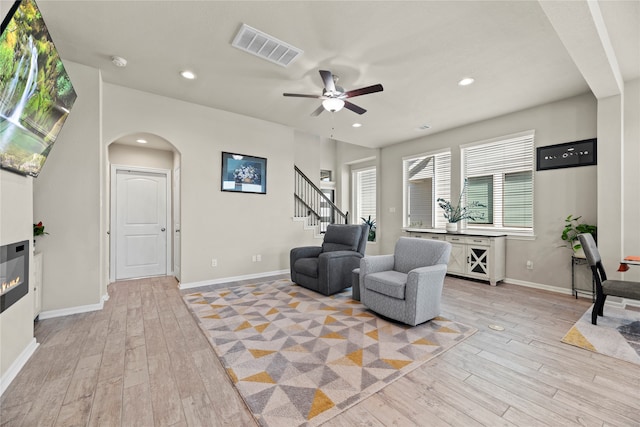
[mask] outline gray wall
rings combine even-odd
[[[382,247],[382,252],[392,252],[395,240],[402,235],[402,157],[449,147],[452,149],[452,189],[460,189],[460,145],[534,129],[536,147],[596,137],[596,100],[590,93],[580,96],[525,110],[381,149],[381,167],[383,174],[381,185],[380,223],[385,232]],[[535,207],[534,218],[535,238],[510,238],[507,242],[507,276],[512,282],[566,288],[571,288],[570,262],[571,252],[563,246],[559,237],[564,224],[564,219],[568,214],[582,215],[586,221],[593,223],[597,222],[596,166],[535,172]],[[526,260],[534,261],[534,270],[526,270]],[[389,211],[395,207],[395,214]]]
[[[292,245],[316,243],[311,232],[305,231],[300,223],[292,221],[293,207],[293,166],[299,146],[311,148],[318,145],[315,138],[279,125],[113,85],[104,84],[103,125],[104,141],[112,141],[122,136],[141,131],[158,135],[172,144],[181,155],[182,269],[182,283],[197,283],[205,281],[288,269],[288,253]],[[267,158],[267,195],[220,192],[221,151],[235,152]],[[262,262],[252,263],[252,255],[262,255]],[[319,154],[314,167],[316,177],[319,172]],[[211,258],[217,259],[218,267],[211,267]]]
[[[106,166],[100,131],[101,121],[100,111],[101,77],[98,70],[65,60],[65,65],[78,95],[76,102],[41,173],[33,185],[34,215],[44,221],[50,234],[38,242],[39,250],[43,252],[43,311],[61,310],[69,307],[90,306],[95,309],[106,294],[106,269],[102,263],[105,247],[103,243],[106,233],[102,208],[104,192],[102,181]]]

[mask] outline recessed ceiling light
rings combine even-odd
[[[470,85],[476,81],[472,78],[470,77],[466,77],[462,79],[458,82],[459,87],[460,86],[466,86]]]
[[[195,73],[192,73],[194,72],[187,70],[185,70],[180,73],[183,78],[190,80],[194,80],[196,77]]]
[[[148,141],[144,139],[137,139],[136,142],[142,144],[146,144]]]
[[[352,127],[357,128],[361,127],[363,125],[360,123],[354,123],[353,122]]]

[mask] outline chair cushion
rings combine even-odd
[[[616,296],[631,299],[640,300],[640,282],[627,281],[613,280],[607,280],[602,283],[603,292],[607,295]]]
[[[362,231],[362,227],[359,225],[340,225],[330,224],[327,228],[324,238],[323,246],[323,252],[327,252],[343,250],[357,251]]]
[[[365,288],[393,298],[401,299],[405,299],[405,289],[407,278],[407,274],[406,274],[392,270],[369,274],[365,276]]]
[[[295,261],[294,268],[297,273],[303,274],[310,277],[317,278],[318,276],[318,258],[302,258]]]

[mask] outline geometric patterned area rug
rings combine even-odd
[[[598,316],[597,325],[591,325],[592,305],[568,332],[562,340],[562,342],[595,352],[634,363],[640,365],[640,312],[613,307],[604,306],[604,317]]]
[[[316,426],[335,416],[473,334],[477,330],[440,317],[415,327],[411,327],[380,318],[366,308],[358,301],[352,300],[350,290],[328,297],[296,285],[287,278],[276,281],[184,295],[185,302],[195,316],[234,384],[258,423],[263,426]]]

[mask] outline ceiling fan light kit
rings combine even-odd
[[[360,115],[366,113],[365,109],[345,100],[354,97],[383,91],[382,85],[378,84],[354,90],[346,91],[341,87],[336,85],[338,77],[332,74],[332,72],[327,70],[319,70],[319,72],[324,84],[324,88],[321,95],[302,94],[290,93],[282,93],[286,97],[297,97],[321,99],[323,104],[310,114],[315,117],[325,110],[332,112],[340,111],[343,107]]]
[[[343,100],[336,98],[331,98],[323,100],[322,104],[325,110],[332,112],[338,112],[344,107],[345,103]]]

